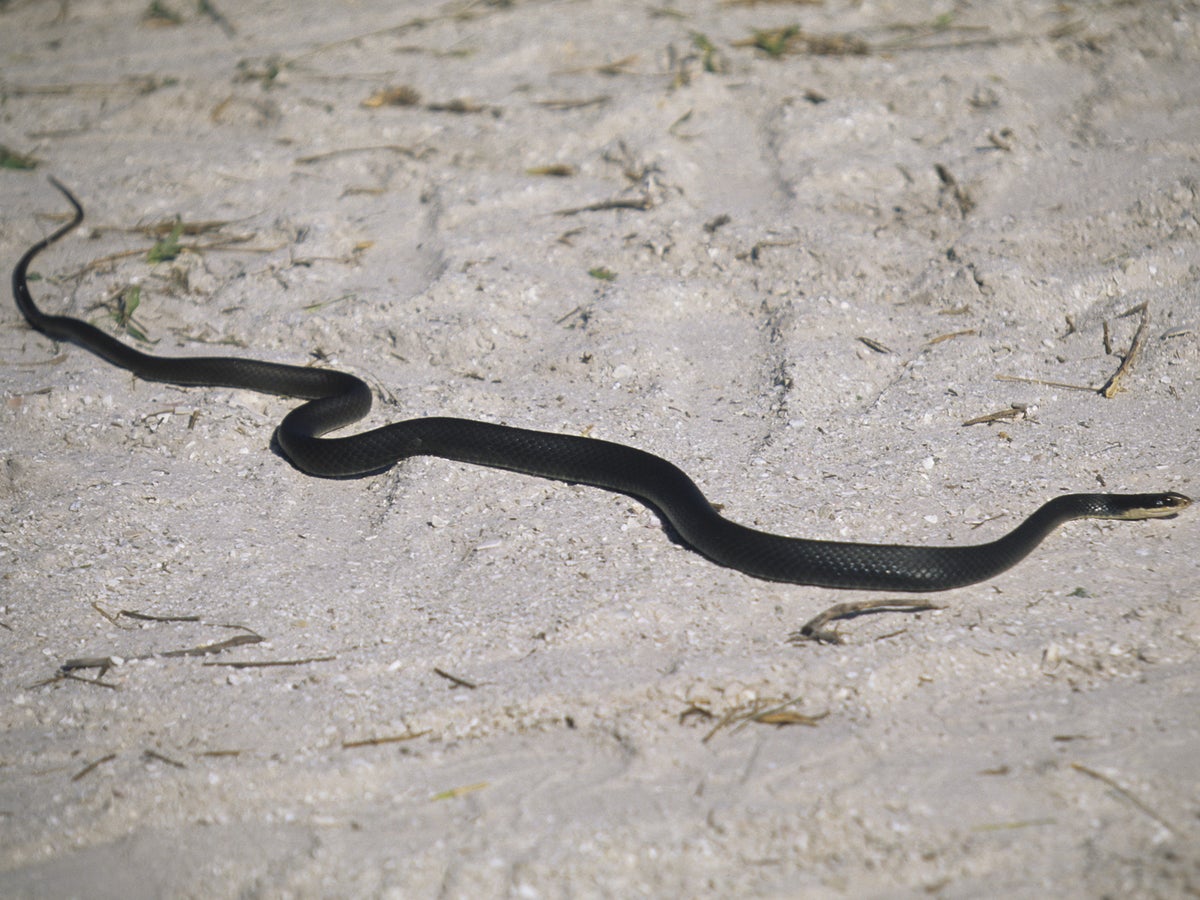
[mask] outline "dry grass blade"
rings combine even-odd
[[[1076,384],[1019,376],[1001,374],[994,377],[998,381],[1036,385],[1094,393],[1099,390],[1093,386]]]
[[[452,674],[440,668],[435,667],[433,670],[435,674],[451,682],[452,686],[473,689],[478,688],[477,684],[460,677]]]
[[[71,778],[72,782],[81,780],[100,766],[115,759],[117,755],[116,753],[110,753],[88,764]]]
[[[751,702],[737,705],[724,715],[718,722],[702,739],[701,743],[707,743],[719,732],[732,726],[735,733],[750,723],[783,726],[800,725],[815,727],[818,722],[829,715],[828,711],[813,715],[804,714],[788,708],[800,702],[801,698],[797,697],[778,701],[763,699],[757,699]],[[687,714],[703,714],[708,718],[712,717],[712,713],[694,705]]]
[[[401,734],[375,738],[371,738],[352,741],[345,741],[340,745],[344,749],[349,749],[372,746],[377,746],[410,741],[431,733],[427,730],[417,732],[408,732]]]
[[[893,352],[890,348],[881,342],[872,338],[865,336],[858,336],[857,340],[875,352],[883,354],[889,354]]]
[[[1114,779],[1100,772],[1080,763],[1072,762],[1070,767],[1105,784],[1143,813],[1152,819],[1172,834],[1176,834],[1176,828],[1147,804],[1121,785]]]
[[[170,658],[204,656],[219,653],[235,647],[260,643],[266,639],[256,634],[242,634],[225,640],[190,648],[162,652],[161,656]]]
[[[178,769],[186,769],[187,767],[184,763],[166,756],[152,749],[148,749],[143,752],[144,759],[152,760],[164,763]]]
[[[288,667],[292,667],[314,663],[332,661],[336,660],[337,656],[329,655],[328,656],[312,657],[299,659],[252,661],[220,661],[204,662],[203,667],[224,667],[238,669]]]
[[[653,204],[652,200],[647,196],[633,198],[619,198],[601,201],[583,206],[557,210],[554,215],[563,216],[568,216],[587,212],[620,209],[629,209],[643,211],[651,209]]]
[[[382,144],[378,145],[368,145],[342,148],[308,155],[295,158],[294,163],[302,165],[306,165],[345,155],[379,152],[390,152],[413,158],[417,157],[418,153],[411,147],[395,144]]]

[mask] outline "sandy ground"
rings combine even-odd
[[[8,266],[66,210],[44,174],[69,183],[88,209],[87,228],[35,262],[41,303],[115,327],[116,297],[141,288],[132,326],[160,353],[228,353],[337,366],[364,376],[379,393],[371,422],[444,413],[633,443],[678,462],[733,519],[789,534],[874,541],[970,543],[1000,534],[1055,493],[1101,489],[1196,493],[1200,442],[1200,9],[1195,2],[1063,3],[345,2],[164,3],[181,21],[152,20],[145,2],[0,3],[0,144],[38,160],[36,170],[0,169],[0,255]],[[270,451],[271,432],[290,402],[245,392],[153,385],[33,334],[8,302],[0,315],[0,894],[6,896],[432,896],[1175,897],[1200,893],[1200,514],[1146,523],[1073,523],[993,582],[938,595],[939,612],[875,614],[839,624],[845,644],[789,643],[788,634],[828,605],[871,596],[764,582],[717,567],[670,541],[651,512],[625,497],[426,458],[350,482],[308,479]],[[154,225],[192,223],[173,262],[148,263]],[[1141,329],[1142,349],[1114,398],[1092,391],[1111,377]],[[64,662],[110,656],[113,666],[57,676]],[[1024,414],[966,427],[964,421],[1017,406]]]

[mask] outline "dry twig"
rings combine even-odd
[[[1097,391],[1104,397],[1110,399],[1124,389],[1121,383],[1132,370],[1135,363],[1140,355],[1145,342],[1151,320],[1148,302],[1143,302],[1122,314],[1122,318],[1140,313],[1140,321],[1129,349],[1118,368],[1105,384]]]
[[[843,602],[830,607],[806,623],[788,638],[788,643],[797,644],[812,640],[823,643],[842,644],[844,640],[837,631],[824,629],[825,625],[834,620],[854,617],[870,613],[887,611],[896,612],[916,612],[943,609],[944,605],[926,601],[911,601],[888,599]]]

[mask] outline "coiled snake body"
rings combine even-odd
[[[364,381],[343,372],[229,357],[168,358],[141,353],[78,318],[43,314],[34,303],[27,285],[27,267],[37,254],[80,224],[84,210],[68,189],[51,179],[74,208],[74,219],[28,249],[13,270],[14,301],[31,326],[53,340],[71,342],[144,379],[184,386],[224,386],[308,400],[285,416],[275,432],[281,449],[297,468],[314,476],[353,476],[382,470],[412,455],[430,455],[606,489],[635,497],[657,510],[683,542],[712,561],[764,579],[825,587],[896,591],[938,591],[986,580],[1019,562],[1061,523],[1078,518],[1136,519],[1172,516],[1191,502],[1181,494],[1067,494],[1050,500],[1005,536],[984,545],[931,547],[865,544],[791,538],[754,530],[721,517],[686,473],[665,460],[641,450],[601,440],[542,432],[456,418],[430,417],[399,422],[348,437],[326,438],[321,436],[363,418],[371,407],[371,393]]]

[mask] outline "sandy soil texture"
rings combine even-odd
[[[439,413],[622,441],[674,460],[736,521],[807,538],[966,544],[997,536],[1058,492],[1200,490],[1200,5],[1194,2],[399,2],[0,2],[0,258],[9,266],[68,211],[44,176],[70,184],[87,208],[86,226],[35,262],[37,298],[161,354],[230,354],[337,367],[363,376],[378,394],[370,424]],[[31,332],[8,301],[0,320],[0,894],[13,897],[387,896],[1182,897],[1200,893],[1200,511],[1150,523],[1074,522],[993,582],[927,597],[941,609],[865,615],[834,624],[844,642],[788,641],[799,626],[832,604],[881,597],[764,582],[718,567],[671,541],[652,512],[624,496],[422,457],[355,481],[309,479],[271,451],[271,431],[292,402],[249,392],[151,384]],[[1100,391],[1138,346],[1110,397]]]

